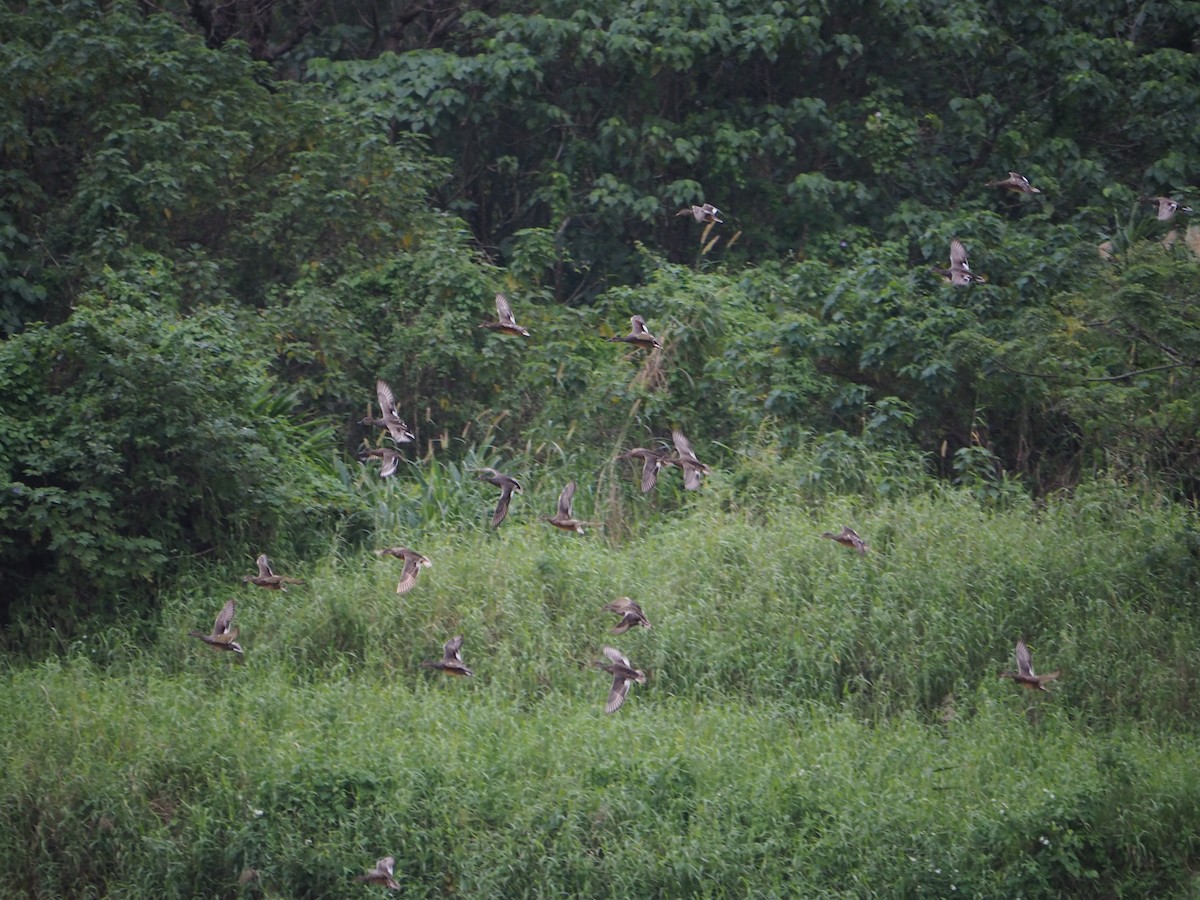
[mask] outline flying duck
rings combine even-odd
[[[505,334],[527,337],[531,336],[528,330],[517,324],[506,297],[504,293],[497,293],[495,299],[498,321],[481,323],[478,327],[484,328]]]
[[[230,599],[224,606],[216,617],[211,633],[207,634],[198,630],[189,631],[189,636],[196,637],[215,649],[231,651],[240,655],[244,653],[242,646],[235,641],[238,635],[238,629],[231,626],[236,610],[235,600]]]
[[[443,658],[439,660],[426,660],[421,663],[421,667],[439,669],[447,674],[457,676],[473,676],[473,672],[463,664],[460,652],[463,642],[463,636],[458,635],[446,642],[443,647]]]
[[[406,593],[415,586],[420,569],[432,566],[432,562],[421,554],[406,547],[393,547],[388,549],[376,550],[375,553],[380,556],[391,556],[403,560],[403,566],[401,576],[396,589],[397,594]]]

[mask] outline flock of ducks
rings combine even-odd
[[[637,447],[619,455],[617,459],[640,459],[643,463],[641,490],[646,493],[656,487],[659,470],[675,466],[683,472],[685,490],[699,490],[702,477],[710,472],[709,466],[699,460],[689,440],[679,428],[672,431],[673,454],[665,442],[657,448]],[[623,704],[633,683],[645,684],[646,672],[635,667],[620,650],[607,645],[601,649],[606,659],[596,661],[593,665],[614,677],[605,703],[605,713],[615,713]],[[412,433],[398,413],[391,388],[382,380],[376,382],[376,393],[381,409],[381,417],[368,416],[359,424],[385,428],[387,436],[398,444],[412,441]],[[501,491],[491,518],[492,528],[498,528],[506,519],[513,497],[523,492],[520,480],[489,466],[477,470],[476,477]],[[582,534],[589,523],[574,516],[573,501],[578,484],[572,479],[561,490],[554,515],[539,517],[561,531]],[[404,562],[396,593],[404,593],[415,587],[420,570],[432,566],[431,560],[407,546],[374,551],[380,556],[392,556]],[[456,635],[444,644],[442,658],[422,661],[421,665],[452,676],[471,677],[474,673],[462,660],[463,635]],[[623,596],[601,608],[621,616],[612,633],[621,635],[636,626],[648,629],[652,626],[638,602]],[[479,327],[514,336],[529,336],[528,330],[518,324],[505,294],[496,294],[497,321],[481,323]],[[660,349],[663,344],[648,331],[644,318],[635,314],[631,319],[631,334],[607,339],[631,344],[640,349]],[[401,454],[393,448],[366,448],[358,457],[364,463],[381,460],[380,478],[394,475]],[[717,210],[698,207],[698,222],[703,215],[716,217]],[[380,860],[375,873],[382,873]]]
[[[197,630],[190,631],[189,636],[196,637],[215,649],[231,651],[240,655],[244,653],[243,647],[236,641],[239,632],[232,624],[236,611],[236,601],[230,598],[217,615],[211,632],[207,634]],[[273,570],[266,554],[262,554],[256,560],[258,575],[244,575],[242,580],[260,587],[273,590],[286,590],[288,585],[305,585],[303,580],[277,575]]]
[[[640,489],[644,493],[654,490],[661,470],[674,467],[682,472],[685,490],[697,490],[711,469],[698,458],[688,437],[677,427],[671,433],[671,447],[664,442],[655,448],[635,447],[617,455],[618,460],[641,461]],[[610,715],[622,707],[633,684],[645,684],[648,677],[619,650],[607,644],[601,649],[605,659],[593,662],[595,667],[613,677],[603,710]],[[358,425],[382,429],[395,445],[415,442],[415,435],[400,415],[393,390],[382,378],[375,383],[380,415],[363,418]],[[188,632],[212,648],[242,655],[245,649],[237,642],[238,630],[233,624],[237,603],[231,598],[216,616],[211,632]],[[415,588],[421,570],[432,566],[431,559],[407,547],[398,546],[374,551],[378,556],[399,559],[403,564],[395,593],[403,594]],[[490,522],[495,529],[505,521],[513,496],[523,492],[519,480],[488,466],[477,471],[477,478],[501,490]],[[1028,690],[1048,692],[1044,683],[1059,678],[1060,670],[1042,676],[1034,673],[1030,652],[1023,640],[1016,641],[1016,670],[999,673]],[[445,642],[441,659],[425,659],[420,665],[455,677],[471,677],[474,673],[462,660],[463,635],[456,635]],[[619,635],[637,627],[648,629],[652,627],[641,606],[629,597],[621,597],[600,608],[620,617],[612,632]],[[572,503],[577,486],[573,479],[561,490],[554,515],[540,517],[561,531],[583,534],[585,522],[574,517]],[[955,286],[987,281],[970,270],[965,246],[956,238],[950,244],[950,268],[934,270]],[[244,575],[242,581],[265,589],[286,590],[288,585],[303,585],[305,581],[276,574],[266,553],[256,559],[257,575]],[[517,323],[506,295],[495,294],[497,320],[480,323],[479,327],[510,336],[529,337],[531,332]],[[397,448],[366,446],[358,455],[362,463],[380,462],[379,476],[385,479],[394,475],[403,456]],[[606,339],[646,350],[662,349],[662,342],[649,331],[642,315],[631,316],[631,333]],[[386,856],[355,880],[396,890],[400,888],[394,877],[394,857]],[[850,527],[843,525],[839,532],[824,532],[822,536],[865,556],[869,545]],[[688,215],[708,227],[723,223],[720,210],[709,203],[680,210],[676,216]],[[1025,194],[1042,193],[1021,174],[1011,171],[1007,178],[987,184]],[[1158,206],[1158,220],[1170,220],[1177,211],[1192,212],[1169,197],[1148,198]]]
[[[698,490],[711,467],[699,460],[687,436],[677,428],[672,431],[673,454],[665,441],[657,448],[634,447],[617,458],[642,461],[641,491],[647,492],[655,488],[660,470],[673,467],[682,471],[685,490]],[[633,683],[645,684],[647,674],[636,667],[617,649],[605,645],[602,651],[606,658],[594,664],[614,677],[604,710],[611,714],[621,707]],[[358,424],[382,429],[395,445],[415,442],[415,435],[400,415],[392,388],[381,378],[375,383],[380,416],[369,414]],[[210,632],[188,632],[214,649],[244,654],[234,622],[237,601],[231,599],[221,609]],[[374,551],[378,556],[399,559],[403,564],[395,593],[405,594],[416,586],[421,569],[432,567],[431,559],[408,547],[398,546]],[[490,524],[496,529],[505,521],[513,496],[523,492],[519,480],[488,466],[479,470],[476,477],[501,490]],[[573,515],[573,501],[578,485],[573,479],[562,488],[554,515],[540,517],[559,530],[583,535],[586,522]],[[456,635],[444,644],[442,658],[422,661],[421,666],[455,676],[469,677],[475,674],[462,661],[463,635]],[[623,634],[636,625],[648,629],[652,626],[639,604],[624,596],[601,608],[621,616],[612,633]],[[289,585],[303,585],[305,581],[276,574],[266,553],[256,559],[258,574],[243,576],[242,581],[265,589],[286,590]],[[508,335],[529,337],[529,331],[517,323],[508,300],[502,292],[495,297],[497,320],[482,323],[479,327]],[[361,463],[379,462],[381,478],[393,477],[403,456],[397,448],[366,446],[358,455]],[[643,316],[633,315],[630,334],[607,339],[649,350],[661,349],[662,343],[648,331]],[[707,204],[690,210],[700,222],[720,223],[719,210]],[[392,876],[384,858],[365,879],[381,883]]]
[[[950,241],[950,268],[943,269],[935,266],[932,270],[954,286],[967,286],[973,284],[986,283],[987,277],[971,271],[965,246],[959,239],[955,238]],[[1142,202],[1153,204],[1156,209],[1156,219],[1163,222],[1171,221],[1178,212],[1191,214],[1193,210],[1176,199],[1164,196],[1141,197]],[[1027,177],[1018,172],[1010,171],[1007,178],[986,182],[987,186],[1002,188],[1016,193],[1029,195],[1042,194],[1041,189],[1033,186]]]

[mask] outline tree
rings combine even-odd
[[[771,4],[607,1],[584,9],[562,2],[473,10],[436,44],[360,59],[310,60],[308,74],[375,108],[394,130],[428,134],[432,150],[454,159],[454,180],[442,193],[444,204],[463,213],[482,246],[508,259],[517,234],[534,227],[554,233],[566,268],[555,295],[593,297],[614,280],[633,281],[639,272],[634,243],[660,248],[673,262],[694,260],[695,230],[671,214],[684,205],[708,199],[729,213],[721,247],[735,230],[743,231],[732,256],[758,262],[797,250],[821,256],[855,227],[867,227],[880,239],[895,238],[914,210],[988,209],[1017,217],[1025,208],[984,184],[1016,168],[1041,183],[1055,222],[1094,228],[1137,193],[1180,191],[1196,180],[1200,164],[1193,124],[1200,119],[1199,63],[1189,48],[1195,25],[1187,3],[1156,4],[1151,7],[974,3],[954,6],[907,0],[879,5],[839,4],[834,8],[799,0]]]
[[[0,150],[0,179],[10,198],[8,220],[0,230],[0,316],[11,334],[29,320],[64,321],[77,291],[95,286],[103,269],[171,270],[181,309],[229,301],[260,306],[266,291],[320,268],[331,278],[367,257],[394,251],[412,231],[440,227],[424,201],[439,171],[410,140],[389,141],[370,125],[345,114],[320,87],[276,81],[269,70],[233,46],[216,52],[165,15],[142,16],[130,3],[104,7],[82,0],[62,4],[40,3],[0,11],[0,26],[10,38],[0,49],[0,68],[8,86],[0,110],[6,137]]]

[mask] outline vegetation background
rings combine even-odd
[[[370,890],[352,879],[388,853],[409,896],[1184,895],[1200,891],[1197,727],[1200,425],[1197,233],[1183,215],[1161,223],[1144,197],[1194,197],[1200,163],[1200,24],[1195,3],[664,2],[283,2],[18,0],[0,11],[0,653],[0,889],[13,896],[351,896]],[[419,441],[391,480],[354,461],[376,378],[388,379]],[[669,470],[649,496],[615,454],[664,439],[681,426],[714,473],[694,495]],[[611,641],[650,675],[614,717],[602,714],[606,680],[589,665]],[[1023,636],[1039,670],[1063,669],[1051,695],[1030,695],[997,678]],[[244,661],[187,638],[236,596]],[[397,571],[369,551],[411,545],[435,561],[411,594],[393,594]],[[501,530],[487,527],[496,493],[472,474],[494,464],[526,484]],[[538,521],[571,478],[589,534],[565,537]],[[655,628],[614,638],[599,606],[622,594],[640,600]],[[458,632],[474,680],[431,679],[418,665]],[[240,583],[260,551],[307,584],[276,595]],[[953,289],[936,275],[956,237],[988,283]],[[501,289],[533,337],[511,341],[479,329]],[[608,342],[636,312],[665,345],[648,355]],[[845,521],[871,544],[862,559],[819,538]],[[675,211],[708,200],[727,221],[709,230]],[[1043,191],[1019,196],[986,185],[1015,169]]]

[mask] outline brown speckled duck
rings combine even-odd
[[[610,690],[605,708],[605,714],[612,714],[623,705],[631,685],[635,681],[640,684],[645,684],[646,676],[644,672],[633,667],[627,658],[618,650],[609,646],[604,646],[603,653],[612,662],[597,661],[595,666],[612,675],[614,679]]]
[[[618,455],[617,460],[641,459],[643,463],[641,482],[641,492],[648,492],[655,487],[659,471],[663,468],[666,455],[665,451],[636,447]]]
[[[612,633],[621,634],[627,631],[632,627],[637,626],[647,629],[652,627],[639,604],[628,597],[621,597],[603,606],[601,610],[613,612],[621,616],[621,620],[612,629]]]
[[[235,641],[238,635],[238,629],[231,627],[236,610],[235,600],[230,599],[217,615],[211,632],[207,634],[201,631],[195,630],[189,632],[189,636],[196,637],[215,649],[231,651],[243,655],[243,647]]]
[[[513,493],[522,493],[522,487],[517,480],[490,467],[482,468],[476,477],[502,489],[500,497],[493,516],[492,523],[493,528],[498,527],[506,517]]]
[[[1153,204],[1157,207],[1156,214],[1156,218],[1160,221],[1169,221],[1173,219],[1177,212],[1192,213],[1192,208],[1182,205],[1181,201],[1176,200],[1173,198],[1162,196],[1146,198],[1146,202]]]
[[[561,530],[575,532],[581,534],[585,533],[582,525],[586,524],[581,520],[575,519],[572,514],[572,502],[576,487],[576,481],[571,481],[563,489],[558,499],[557,511],[553,517],[542,517],[548,522]]]
[[[386,478],[391,476],[396,472],[402,456],[399,452],[390,448],[365,448],[359,455],[359,460],[364,463],[377,458],[382,464],[379,474],[381,478]]]
[[[676,213],[676,217],[690,214],[698,223],[705,223],[722,224],[724,220],[720,218],[721,211],[708,202],[698,206],[694,205],[680,210]]]
[[[263,588],[275,590],[287,590],[286,585],[304,585],[305,581],[292,578],[276,575],[271,567],[269,559],[266,554],[261,554],[256,560],[258,575],[247,575],[242,578],[243,582],[250,583]]]
[[[865,554],[868,550],[868,546],[864,540],[852,529],[847,526],[843,525],[840,531],[836,533],[830,532],[823,532],[822,537],[832,540],[844,546],[852,549],[861,555]]]
[[[1017,672],[1007,671],[1000,673],[999,677],[1012,679],[1016,683],[1029,690],[1050,693],[1043,683],[1060,678],[1061,669],[1044,675],[1036,675],[1033,670],[1030,651],[1023,640],[1018,640],[1015,649],[1015,655],[1017,666]]]
[[[630,318],[631,326],[631,334],[611,337],[606,340],[612,342],[625,342],[644,349],[661,349],[662,343],[647,330],[644,318],[640,315],[635,315]]]
[[[432,562],[421,554],[406,547],[393,547],[388,549],[376,550],[375,553],[380,556],[390,556],[403,560],[403,566],[400,579],[396,589],[396,594],[402,594],[407,592],[415,586],[419,572],[423,568],[432,567]]]
[[[677,451],[677,456],[663,459],[661,465],[666,466],[671,465],[679,468],[683,471],[684,479],[684,486],[686,490],[695,490],[700,487],[702,476],[709,474],[710,470],[708,466],[699,461],[689,440],[678,428],[672,431],[672,439]]]
[[[399,416],[393,391],[387,383],[381,379],[376,382],[377,396],[381,409],[381,417],[377,419],[366,418],[359,423],[364,425],[386,428],[393,441],[397,443],[406,443],[415,441],[415,436],[403,420]]]
[[[393,879],[394,867],[394,857],[388,856],[377,860],[375,867],[364,874],[356,877],[356,881],[385,887],[390,890],[400,890],[400,885]]]
[[[986,182],[988,187],[999,187],[1019,193],[1032,194],[1043,193],[1040,189],[1032,186],[1028,178],[1017,172],[1010,171],[1006,179]]]
[[[950,243],[950,268],[944,270],[933,266],[933,270],[955,286],[964,286],[976,283],[986,283],[986,277],[971,272],[965,247],[959,239],[953,239]]]
[[[478,327],[509,335],[530,337],[529,331],[516,323],[515,319],[506,296],[502,293],[497,293],[495,299],[498,321],[481,323]]]
[[[463,664],[460,653],[463,642],[463,636],[457,635],[445,643],[443,647],[443,658],[439,660],[426,660],[421,663],[421,667],[438,669],[449,675],[460,676],[473,676],[473,672]]]

